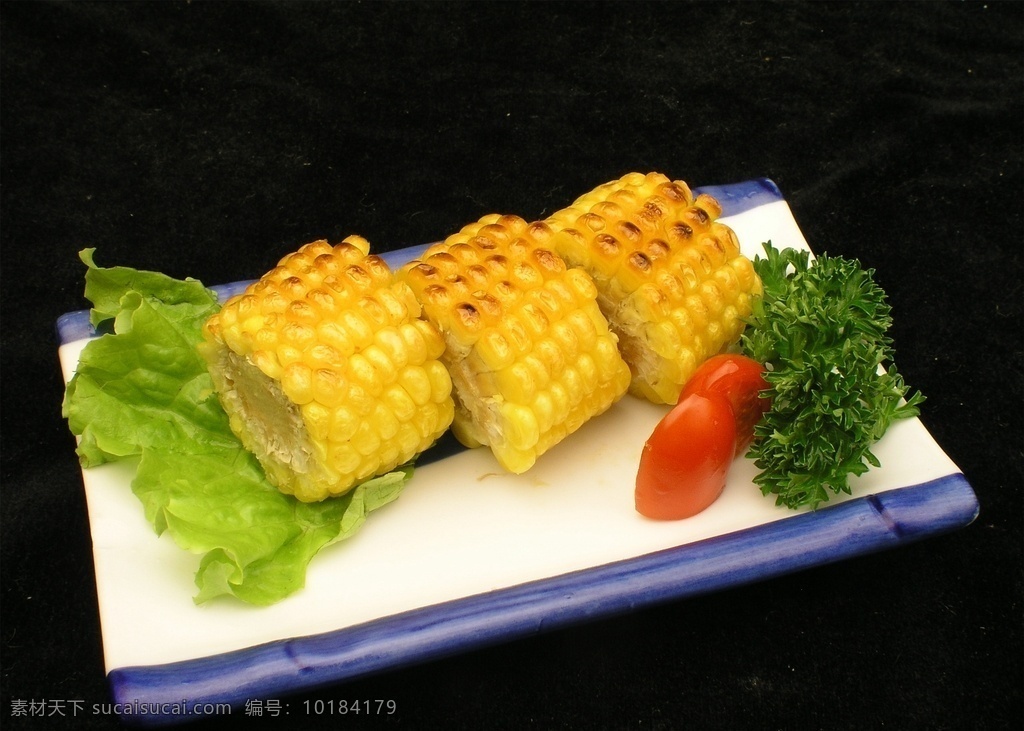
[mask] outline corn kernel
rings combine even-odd
[[[564,319],[553,324],[551,330],[552,337],[564,353],[566,357],[571,358],[575,357],[577,353],[581,352],[579,337],[571,324]]]
[[[573,405],[570,401],[569,394],[564,384],[560,380],[550,384],[546,391],[552,403],[554,412],[561,415],[567,415]]]
[[[449,399],[451,392],[452,385],[450,375],[446,367],[439,361],[428,361],[423,367],[426,373],[431,389],[431,398],[436,403],[440,403]]]
[[[476,351],[488,370],[497,371],[508,366],[514,361],[515,353],[506,339],[499,330],[489,330],[476,342]]]
[[[289,321],[282,327],[281,332],[282,336],[286,342],[299,349],[303,349],[315,342],[316,336],[315,329],[308,325],[293,321]]]
[[[322,405],[332,408],[337,408],[343,403],[348,394],[347,384],[341,371],[330,368],[318,368],[312,372],[311,388],[312,392],[312,398]]]
[[[521,377],[528,379],[534,390],[546,388],[548,384],[556,374],[551,371],[538,352],[534,351],[526,355],[519,361],[518,365],[526,368],[528,372]]]
[[[422,437],[411,420],[402,422],[394,440],[398,445],[402,454],[408,454],[417,452],[421,443]]]
[[[371,296],[364,296],[358,300],[358,306],[365,316],[368,326],[369,338],[372,338],[377,329],[387,326],[390,322],[390,315],[388,307],[376,298]]]
[[[509,444],[515,449],[525,451],[533,448],[537,443],[540,434],[537,419],[532,410],[521,404],[506,402],[501,405],[501,414],[505,421],[506,435]]]
[[[531,338],[539,336],[546,332],[549,328],[551,324],[544,310],[540,307],[532,302],[527,302],[519,311],[523,322]],[[535,294],[543,290],[535,290],[530,294]]]
[[[377,459],[389,471],[400,465],[402,461],[398,445],[392,441],[384,441],[381,446]]]
[[[318,343],[308,348],[307,353],[307,364],[313,368],[339,368],[343,362],[341,355],[335,348],[328,344]]]
[[[518,361],[498,372],[495,376],[495,382],[503,398],[519,402],[528,402],[533,396],[538,386],[531,370],[524,362]]]
[[[422,367],[414,365],[408,365],[399,372],[397,380],[405,389],[417,406],[423,406],[431,401],[431,383],[428,374]]]
[[[376,466],[380,463],[376,455],[369,456],[364,457],[360,465],[354,473],[353,476],[357,483],[364,481],[375,474]]]
[[[409,355],[404,346],[404,342],[398,331],[393,326],[383,329],[377,332],[374,338],[374,344],[395,368],[399,369],[405,365],[409,359]]]
[[[529,351],[532,343],[527,330],[523,325],[519,318],[511,315],[503,319],[500,329],[507,342],[511,345],[517,356],[522,355]]]
[[[551,240],[551,245],[558,250],[565,260],[575,266],[583,265],[590,261],[590,253],[588,247],[588,239],[578,229],[571,227],[557,229]],[[552,219],[548,219],[553,228],[557,226],[557,222]]]
[[[504,468],[516,474],[524,472],[534,464],[536,459],[536,449],[523,450],[517,449],[509,445],[505,445],[500,448],[495,450],[495,455]]]
[[[272,351],[264,350],[257,350],[252,353],[251,360],[256,367],[269,378],[275,380],[279,380],[283,369],[276,354]]]
[[[700,288],[700,295],[706,306],[710,317],[717,317],[721,313],[725,306],[725,299],[721,286],[712,278],[703,282]]]
[[[613,201],[604,200],[594,205],[592,211],[598,215],[610,220],[616,221],[624,217],[625,213],[622,207]]]
[[[587,312],[579,311],[574,311],[567,316],[566,321],[571,325],[579,343],[579,349],[582,351],[589,351],[593,346],[597,336],[595,326],[593,321]]]
[[[380,382],[385,384],[393,381],[397,374],[397,370],[394,364],[381,347],[375,344],[372,344],[363,350],[362,355],[368,360],[375,370],[375,378]]]
[[[430,402],[417,412],[411,423],[416,427],[417,432],[422,440],[428,439],[435,425],[439,420],[438,414],[442,412],[442,407],[436,403]]]
[[[549,393],[545,391],[541,391],[535,395],[530,407],[535,415],[538,425],[538,432],[542,434],[549,431],[555,423],[555,412],[553,402]]]
[[[372,342],[375,330],[372,326],[370,321],[357,310],[346,310],[339,315],[338,323],[346,332],[348,338],[355,350],[360,351]]]
[[[360,415],[348,406],[344,405],[331,409],[331,415],[330,432],[328,436],[328,442],[340,443],[349,441],[355,433],[360,423]]]
[[[330,446],[328,454],[328,460],[332,467],[342,474],[347,475],[351,474],[358,468],[362,461],[361,455],[349,444],[337,444]]]
[[[365,457],[379,451],[381,444],[381,438],[370,420],[361,422],[351,440],[352,447],[361,455]]]
[[[600,370],[594,358],[588,353],[583,353],[575,362],[575,366],[579,373],[583,383],[593,383],[598,377]]]
[[[559,380],[564,386],[570,407],[575,407],[581,400],[585,391],[585,385],[578,371],[572,367],[568,367],[559,375]]]
[[[367,298],[368,301],[375,301],[379,307],[381,313],[378,322],[380,326],[388,326],[405,320],[410,317],[410,305],[417,307],[411,291],[405,285],[397,284],[394,290],[382,289],[376,292],[374,298]]]
[[[329,437],[332,425],[332,410],[317,401],[312,401],[302,406],[301,411],[307,429],[311,438],[316,442],[325,442]]]
[[[645,329],[646,338],[652,350],[658,354],[670,359],[682,346],[678,330],[669,319],[654,323],[649,323]]]
[[[513,284],[522,289],[528,290],[541,285],[542,281],[542,275],[532,266],[526,262],[521,262],[512,267],[511,276],[511,280]]]
[[[285,393],[292,402],[300,405],[308,403],[313,399],[312,378],[311,370],[302,363],[293,363],[284,368],[281,378],[281,385]]]
[[[699,295],[694,294],[687,296],[684,300],[684,306],[689,315],[694,331],[699,332],[703,331],[708,327],[709,319],[709,310],[706,303]]]
[[[553,340],[545,338],[537,342],[534,346],[534,351],[543,363],[548,373],[555,374],[560,373],[566,364],[564,355],[559,347]]]
[[[394,437],[397,432],[399,427],[399,423],[392,411],[385,406],[383,402],[378,402],[371,417],[371,422],[373,427],[381,440],[386,441]]]
[[[428,349],[427,342],[422,329],[416,326],[416,322],[403,324],[398,330],[404,342],[408,355],[409,362],[414,363],[420,362],[428,357]]]
[[[382,395],[382,400],[395,416],[399,423],[403,423],[410,420],[415,413],[417,405],[408,392],[400,383],[394,383],[389,386]]]
[[[598,292],[593,279],[583,269],[571,269],[566,274],[566,280],[575,290],[578,297],[582,300],[593,300],[597,298]]]

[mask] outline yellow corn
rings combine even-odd
[[[657,173],[632,173],[598,187],[544,221],[547,245],[559,253],[569,266],[585,269],[592,277],[600,293],[598,301],[614,332],[618,335],[620,349],[632,372],[631,392],[657,403],[675,403],[683,386],[701,362],[738,341],[753,298],[761,293],[761,284],[750,261],[741,254],[735,232],[716,220],[722,211],[718,202],[706,193],[695,197],[687,185]]]
[[[352,235],[336,246],[317,240],[284,257],[275,268],[230,301],[205,324],[202,351],[235,435],[258,457],[270,481],[282,491],[306,502],[341,494],[370,477],[391,471],[429,447],[450,426],[454,411],[449,374],[439,360],[445,345],[436,329],[420,318],[420,307],[408,285],[396,280],[382,259],[369,255],[369,243]]]
[[[501,465],[515,474],[529,469],[539,456],[619,399],[629,386],[629,370],[618,353],[615,339],[596,303],[597,291],[590,277],[580,269],[568,269],[562,259],[537,239],[548,235],[544,226],[531,226],[519,217],[493,214],[467,226],[401,269],[398,276],[410,285],[423,307],[424,316],[443,334],[447,346],[442,357],[452,377],[456,403],[453,432],[467,446],[488,445]]]

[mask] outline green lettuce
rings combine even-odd
[[[137,466],[131,487],[157,534],[167,532],[181,548],[202,555],[196,576],[197,604],[225,594],[260,607],[274,603],[304,587],[306,566],[323,547],[353,535],[372,511],[396,498],[412,475],[411,465],[370,480],[341,496],[318,503],[304,503],[282,493],[268,482],[259,464],[232,433],[205,365],[197,350],[203,322],[220,308],[215,294],[195,279],[178,280],[159,273],[121,267],[97,268],[90,248],[80,254],[86,266],[86,296],[93,304],[89,319],[102,334],[87,343],[65,392],[62,410],[72,432],[79,438],[78,454],[84,468],[119,460],[134,460]]]

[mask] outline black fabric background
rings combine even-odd
[[[305,241],[361,233],[380,250],[433,241],[492,210],[536,218],[628,170],[658,170],[696,185],[769,176],[782,188],[812,248],[863,260],[891,296],[898,366],[910,384],[928,394],[922,420],[971,481],[981,502],[981,516],[968,528],[900,548],[755,584],[599,620],[287,698],[289,719],[241,716],[196,723],[195,728],[480,728],[911,729],[1016,728],[1022,711],[1022,186],[1024,5],[992,1],[839,3],[1,3],[0,10],[2,157],[2,684],[0,718],[5,728],[115,728],[116,719],[83,713],[76,719],[11,717],[14,700],[107,702],[87,515],[73,440],[59,414],[62,391],[53,325],[60,313],[85,307],[77,250],[95,245],[99,263],[153,269],[214,284],[257,276]],[[399,712],[384,718],[306,716],[303,699],[395,699]]]

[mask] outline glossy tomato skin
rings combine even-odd
[[[679,402],[693,394],[717,394],[726,398],[732,407],[735,416],[737,433],[736,456],[745,454],[754,436],[754,428],[770,405],[770,398],[760,396],[769,387],[763,375],[764,370],[761,364],[745,356],[737,354],[721,354],[712,357],[703,363],[684,387],[680,395]]]
[[[658,424],[643,448],[635,488],[635,505],[638,512],[649,518],[668,520],[687,518],[702,511],[718,498],[724,488],[728,472],[736,451],[736,427],[732,407],[726,398],[719,394],[695,394],[680,401]]]

